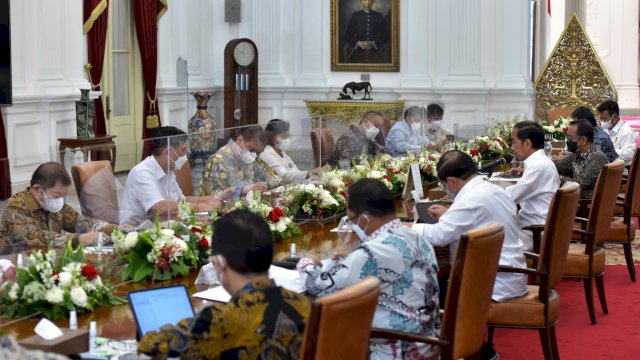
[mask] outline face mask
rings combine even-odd
[[[64,203],[64,198],[50,199],[46,194],[42,188],[41,187],[41,191],[44,196],[44,201],[41,205],[42,208],[47,211],[52,213],[56,213],[62,210]]]
[[[278,148],[283,151],[285,151],[289,149],[291,144],[291,140],[287,138],[288,139],[282,139],[278,138]]]
[[[578,145],[577,144],[577,143],[567,139],[566,144],[567,145],[567,149],[569,152],[576,153]]]
[[[223,273],[226,265],[225,264],[224,258],[220,255],[216,255],[217,260],[218,258],[219,267],[220,268],[216,267],[218,280],[220,283],[221,285],[223,282]]]
[[[359,220],[359,216],[357,221],[353,223],[351,229],[360,239],[360,243],[363,243],[368,237],[365,232],[364,228],[363,230],[358,224]],[[365,227],[365,229],[368,227],[369,219],[363,214],[364,215],[366,220],[367,220],[367,224]]]
[[[422,132],[421,131],[421,123],[415,122],[411,124],[411,128],[413,132],[418,133]]]
[[[431,127],[435,129],[439,129],[440,128],[442,124],[442,120],[432,120],[431,125]]]
[[[611,120],[607,121],[602,121],[601,124],[602,129],[611,129],[612,125],[612,124]]]
[[[445,183],[445,190],[448,198],[452,201],[454,201],[456,194],[449,190],[448,184],[447,186]]]
[[[257,155],[255,152],[252,152],[245,150],[241,153],[241,158],[244,163],[249,164],[250,164],[256,159]]]
[[[177,158],[174,162],[175,166],[175,170],[180,170],[184,164],[188,161],[187,156],[186,154]],[[173,148],[170,149],[174,152],[174,153],[177,157],[177,154]]]
[[[376,127],[370,124],[368,125],[371,125],[367,128],[366,129],[366,137],[370,140],[374,141],[379,132],[379,129]]]

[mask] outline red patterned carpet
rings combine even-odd
[[[582,281],[562,280],[557,289],[560,295],[560,317],[556,329],[560,356],[562,360],[583,359],[640,359],[640,327],[637,322],[640,318],[640,282],[632,283],[629,277],[621,247],[606,246],[607,264],[605,271],[605,288],[609,314],[603,314],[596,294],[595,302],[598,325],[593,325],[589,322]],[[522,359],[543,359],[538,332],[534,330],[497,329],[494,338],[495,346],[501,360]],[[636,240],[634,247],[634,260],[636,260],[636,271],[640,273],[640,242]],[[640,239],[638,232],[635,239]]]

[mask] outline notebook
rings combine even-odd
[[[194,311],[185,285],[176,285],[167,287],[148,289],[133,291],[128,293],[129,303],[136,322],[138,333],[140,337],[144,336],[147,332],[157,330],[163,326],[168,324],[175,325],[181,320],[185,318],[194,316]]]
[[[428,208],[434,205],[441,205],[446,206],[450,205],[443,201],[423,201],[415,203],[415,210],[417,213],[419,222],[427,224],[433,224],[437,223],[437,220],[429,215]]]

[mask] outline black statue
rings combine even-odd
[[[342,93],[340,93],[338,98],[336,99],[339,100],[352,100],[352,97],[350,95]]]
[[[356,91],[360,91],[364,90],[364,95],[362,99],[360,100],[372,100],[370,94],[372,90],[372,86],[371,86],[370,82],[350,82],[346,84],[345,84],[342,91],[344,94],[348,94],[347,88],[348,90],[349,88],[355,97]]]

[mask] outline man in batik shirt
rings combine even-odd
[[[252,125],[240,129],[233,134],[229,142],[208,159],[202,174],[200,185],[200,196],[210,195],[237,186],[240,181],[244,187],[242,195],[253,189],[264,190],[280,186],[281,180],[261,158],[257,157],[257,153],[263,152],[266,144],[266,137],[261,127],[257,125]]]
[[[586,120],[571,121],[567,134],[567,145],[569,153],[558,156],[560,160],[556,162],[556,166],[558,173],[566,179],[576,182],[580,185],[580,197],[583,199],[591,199],[593,194],[596,182],[603,167],[609,163],[607,157],[598,147],[593,144],[594,136],[594,130],[590,123]]]
[[[308,258],[301,259],[298,266],[303,283],[310,294],[320,296],[334,293],[357,283],[369,276],[376,276],[380,281],[380,295],[378,299],[372,326],[438,338],[441,325],[439,312],[438,287],[437,273],[438,269],[434,251],[431,245],[414,231],[402,225],[396,214],[393,195],[381,181],[372,179],[363,179],[352,185],[348,190],[347,215],[352,226],[352,230],[360,239],[360,246],[345,257],[337,260],[324,271],[315,260]],[[437,348],[427,345],[409,342],[381,339],[371,340],[369,351],[370,359],[416,359],[431,358],[437,355]]]
[[[84,217],[70,206],[64,203],[64,198],[68,192],[71,180],[66,170],[60,163],[50,162],[39,166],[33,174],[29,188],[12,196],[9,200],[2,217],[1,231],[14,242],[23,242],[28,247],[65,246],[68,236],[72,238],[74,245],[80,243],[87,245],[95,244],[100,232],[110,234],[114,226],[104,221]]]
[[[310,304],[306,297],[275,285],[274,281],[268,278],[268,271],[273,257],[274,241],[268,225],[262,217],[245,210],[238,210],[221,217],[215,222],[212,240],[213,263],[222,286],[233,296],[227,304],[218,303],[206,308],[194,317],[181,320],[177,326],[167,325],[156,331],[149,332],[140,341],[137,351],[156,357],[179,356],[186,359],[269,359],[276,357],[280,359],[298,359],[301,348],[305,322],[310,312]]]

